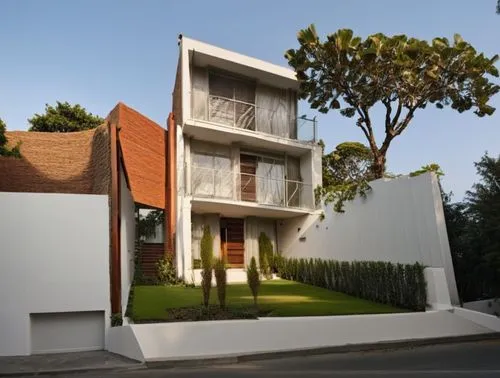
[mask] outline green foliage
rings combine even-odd
[[[173,256],[169,255],[161,259],[156,263],[157,275],[158,283],[164,285],[171,285],[176,284],[180,282],[177,276]]]
[[[218,298],[220,306],[223,310],[226,306],[226,300],[227,278],[226,265],[224,259],[218,259],[215,261],[214,268],[215,277],[216,281]]]
[[[208,307],[209,302],[210,298],[210,294],[212,282],[212,267],[204,267],[202,270],[201,274],[202,276],[202,280],[201,284],[203,296],[203,306]]]
[[[375,178],[383,177],[387,151],[393,139],[407,128],[418,109],[424,109],[430,102],[440,109],[449,106],[460,113],[472,109],[480,117],[493,114],[495,108],[489,105],[490,98],[500,90],[500,86],[490,81],[488,77],[499,77],[495,63],[498,59],[498,55],[489,58],[478,52],[456,33],[451,44],[447,38],[434,38],[431,43],[404,35],[388,36],[381,33],[368,36],[365,40],[354,36],[351,29],[340,29],[321,42],[313,25],[298,32],[299,48],[287,50],[285,57],[293,68],[300,83],[300,95],[310,103],[311,107],[325,113],[333,109],[348,118],[357,117],[354,125],[362,130],[373,154],[373,171]],[[370,112],[377,103],[384,106],[385,110],[382,122],[385,138],[381,144],[377,144]]]
[[[270,279],[272,275],[272,269],[274,266],[274,259],[273,246],[271,241],[265,232],[261,232],[259,236],[258,242],[259,246],[259,254],[260,270],[263,275],[268,279]]]
[[[421,169],[414,171],[409,174],[410,177],[415,177],[428,172],[434,172],[438,178],[442,176],[444,176],[444,172],[441,169],[439,165],[435,163],[431,163],[431,164],[424,166],[421,167]]]
[[[475,165],[481,179],[479,183],[474,184],[471,190],[467,192],[465,201],[452,203],[450,194],[442,193],[443,205],[458,291],[462,301],[470,301],[500,296],[500,222],[498,216],[500,212],[500,156],[493,158],[486,154]]]
[[[341,262],[333,260],[309,259],[290,259],[280,258],[279,269],[280,277],[344,293],[376,302],[417,311],[424,311],[426,307],[426,284],[424,276],[424,266],[417,263],[412,265],[392,264],[394,263],[367,261]]]
[[[115,313],[111,315],[111,327],[122,326],[123,322],[123,318],[121,313]]]
[[[200,242],[200,246],[201,252],[200,250],[201,264],[203,269],[207,269],[212,267],[213,263],[213,237],[211,233],[209,224],[203,227],[203,234]]]
[[[353,199],[357,196],[366,197],[367,192],[371,189],[368,182],[373,179],[372,167],[373,155],[370,149],[361,143],[355,142],[345,142],[338,145],[335,150],[328,154],[323,154],[322,161],[323,184],[315,189],[316,202],[324,201],[325,204],[333,203],[333,209],[337,212],[344,212],[344,203]]]
[[[156,237],[156,229],[158,225],[164,225],[165,215],[163,210],[154,210],[149,212],[146,216],[139,215],[138,224],[138,231],[141,239],[146,239],[150,237]]]
[[[203,303],[205,307],[208,307],[210,295],[210,291],[212,282],[213,256],[213,237],[210,231],[210,227],[206,224],[203,228],[203,233],[202,238],[200,244],[201,251],[200,252],[201,256],[202,274]]]
[[[8,148],[7,145],[7,138],[5,134],[6,130],[6,126],[5,122],[1,119],[0,120],[0,156],[12,157],[19,158],[21,157],[20,150],[21,143],[19,142],[16,146],[12,148]]]
[[[255,257],[252,257],[251,260],[249,267],[247,269],[247,280],[248,284],[253,296],[254,300],[254,304],[257,308],[257,301],[260,285],[260,277],[256,262]]]
[[[56,106],[53,106],[46,104],[45,110],[45,114],[36,114],[30,119],[27,120],[31,125],[29,131],[48,132],[73,132],[86,130],[96,128],[104,122],[104,119],[89,112],[78,104],[72,105],[67,102],[64,103],[57,101]]]
[[[322,161],[322,176],[323,180],[322,185],[325,188],[330,188],[350,182],[358,182],[362,180],[370,181],[372,177],[371,168],[373,158],[373,154],[369,148],[361,143],[357,142],[346,142],[338,144],[332,152],[328,154],[323,154]]]

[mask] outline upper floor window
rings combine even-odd
[[[194,119],[204,120],[233,127],[265,133],[290,139],[297,139],[297,99],[296,92],[289,89],[277,88],[254,81],[233,76],[199,67],[192,66],[192,115]]]
[[[255,130],[255,83],[230,77],[215,73],[209,72],[209,95],[208,104],[209,120],[240,128],[251,130]]]

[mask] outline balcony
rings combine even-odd
[[[226,201],[227,203],[237,201],[240,205],[246,205],[253,206],[258,205],[267,207],[303,210],[307,212],[313,209],[313,192],[312,185],[303,182],[277,178],[273,177],[221,170],[193,165],[191,168],[190,194],[194,197],[200,199],[216,199]]]
[[[253,103],[210,93],[206,91],[193,89],[192,98],[191,122],[187,120],[185,132],[199,139],[215,142],[221,138],[228,139],[232,142],[272,149],[276,148],[281,151],[299,155],[309,149],[311,144],[317,142],[317,123],[315,119],[309,119],[304,116],[297,118],[295,112],[289,111],[290,105],[286,106],[278,101],[268,101],[272,109],[257,105]],[[278,143],[284,146],[274,145],[271,143]]]

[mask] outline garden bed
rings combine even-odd
[[[154,322],[212,320],[233,319],[254,319],[258,317],[315,316],[388,313],[406,312],[406,310],[357,298],[337,292],[313,286],[286,280],[262,281],[258,301],[258,312],[254,309],[252,296],[247,284],[241,284],[227,285],[227,310],[223,311],[216,306],[216,289],[212,288],[209,310],[203,309],[201,305],[202,297],[201,288],[196,287],[170,286],[139,286],[135,287],[130,317],[137,323]]]

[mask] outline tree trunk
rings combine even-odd
[[[374,176],[374,179],[379,179],[384,177],[386,159],[385,154],[377,153],[379,154],[375,154],[372,168]]]

